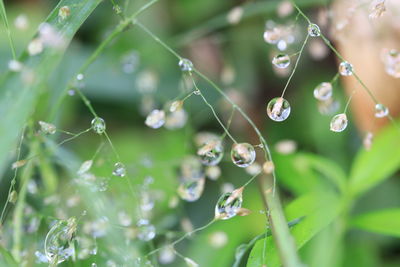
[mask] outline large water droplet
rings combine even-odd
[[[379,103],[375,105],[375,117],[380,118],[382,118],[388,116],[389,112],[389,109],[385,106],[382,104]]]
[[[154,109],[156,110],[151,111],[149,115],[146,117],[145,124],[149,127],[155,129],[157,129],[163,126],[165,122],[165,112],[162,110]]]
[[[221,196],[216,205],[215,210],[215,218],[218,219],[226,220],[236,216],[242,205],[242,192],[244,188],[245,187],[241,187],[241,188],[235,190],[231,192],[225,193],[225,194]]]
[[[333,93],[332,90],[333,92],[332,84],[328,82],[323,82],[316,87],[313,92],[314,96],[317,100],[324,101],[325,101],[331,98]]]
[[[156,235],[155,227],[152,224],[151,225],[147,219],[140,219],[137,224],[138,235],[137,233],[137,235],[140,240],[145,241],[149,241],[153,239]]]
[[[95,117],[92,121],[91,124],[92,128],[95,133],[100,134],[104,133],[106,129],[106,125],[104,120],[103,119],[99,117]]]
[[[180,67],[182,71],[186,72],[190,72],[193,71],[193,64],[189,59],[183,58],[179,61],[179,67]]]
[[[197,152],[197,153],[201,160],[204,165],[209,166],[214,166],[218,164],[222,159],[223,155],[223,149],[222,142],[218,140],[219,141],[212,141],[202,146]]]
[[[50,123],[45,122],[41,121],[38,122],[40,126],[40,131],[44,133],[45,134],[49,134],[51,135],[56,133],[56,126]]]
[[[347,116],[344,112],[333,117],[330,123],[330,130],[334,132],[341,132],[345,130],[347,126],[348,122]]]
[[[120,162],[116,162],[118,163],[115,163],[114,168],[112,173],[114,176],[123,177],[126,175],[126,169],[124,164]]]
[[[77,223],[75,218],[71,218],[66,221],[62,220],[57,222],[50,230],[46,236],[44,250],[45,248],[45,254],[49,262],[54,265],[58,264],[67,260],[74,253],[74,249],[72,243],[77,227]]]
[[[321,32],[319,26],[316,24],[312,24],[312,23],[308,25],[308,32],[309,36],[313,37],[317,37],[321,35]]]
[[[276,97],[278,98],[274,98],[268,103],[267,108],[267,114],[270,118],[271,119],[278,122],[286,120],[289,116],[291,111],[291,108],[289,102],[285,99],[281,97]]]
[[[287,68],[290,64],[290,57],[286,54],[279,54],[273,58],[272,62],[277,68],[281,68],[282,69]]]
[[[249,166],[255,161],[256,155],[254,147],[250,144],[246,143],[236,143],[232,145],[231,156],[233,163],[239,167],[240,167],[244,168]]]
[[[178,188],[177,192],[180,197],[184,200],[191,202],[193,202],[199,199],[202,194],[204,189],[205,179],[206,178],[200,178],[202,179],[198,179],[189,181],[183,181]]]
[[[348,62],[344,61],[345,62],[341,62],[339,66],[339,73],[343,76],[351,76],[353,73],[353,65]]]

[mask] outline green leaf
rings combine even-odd
[[[101,1],[102,0],[83,0],[79,1],[71,0],[62,0],[47,18],[46,22],[53,27],[63,38],[65,42],[65,46],[59,47],[46,47],[43,52],[38,55],[29,56],[26,50],[18,60],[24,64],[26,70],[18,73],[9,72],[0,80],[0,88],[2,88],[0,95],[0,113],[2,116],[2,122],[0,125],[0,173],[4,171],[5,164],[10,151],[15,144],[18,134],[22,129],[28,118],[34,110],[36,104],[44,85],[48,80],[53,71],[59,63],[68,45],[76,32]],[[58,12],[60,6],[69,6],[72,14],[63,22],[58,21]],[[28,76],[33,79],[27,79]]]
[[[400,237],[400,209],[388,209],[386,210],[381,210],[359,215],[351,220],[351,224],[353,227],[368,231],[373,232],[380,234],[391,235],[391,236]]]
[[[340,209],[337,198],[333,195],[328,193],[326,198],[323,196],[316,194],[304,196],[297,199],[288,205],[285,210],[288,218],[290,218],[296,215],[307,213],[306,208],[308,210],[307,203],[311,203],[313,207],[317,207],[317,210],[311,213],[306,215],[302,221],[291,229],[291,233],[295,240],[296,245],[299,250],[302,247],[318,233],[333,221],[339,213]],[[280,262],[278,252],[274,243],[273,236],[257,241],[257,242],[251,252],[247,263],[247,267],[258,267],[265,264],[269,267],[276,267],[280,266]],[[315,208],[311,208],[309,211],[313,210]],[[304,210],[301,209],[303,206]]]
[[[8,266],[13,267],[13,266],[17,267],[18,265],[17,263],[11,254],[6,249],[1,246],[0,247],[0,254],[2,257],[0,259],[0,264],[3,260],[7,265]]]
[[[376,135],[374,142],[370,151],[360,150],[352,166],[350,174],[350,190],[355,194],[360,194],[370,189],[385,179],[389,178],[400,166],[400,131],[396,126],[392,125],[383,130],[377,137]]]

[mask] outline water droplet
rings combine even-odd
[[[118,5],[114,5],[113,7],[113,11],[114,10],[116,14],[121,14],[122,12],[122,10],[120,6]]]
[[[204,178],[203,166],[199,158],[194,156],[186,156],[182,161],[180,168],[180,172],[181,178],[182,180],[187,181],[195,180]]]
[[[287,140],[282,140],[276,143],[274,147],[277,152],[281,154],[287,155],[296,152],[297,148],[297,144],[294,140],[290,140],[286,139]]]
[[[245,169],[247,173],[253,176],[259,174],[261,171],[261,167],[259,163],[255,162],[249,166]]]
[[[266,43],[267,42],[269,44],[277,44],[281,38],[281,32],[276,28],[272,28],[274,29],[266,29],[264,32],[263,37]]]
[[[19,168],[23,166],[27,163],[27,160],[21,160],[14,162],[11,167],[13,169]]]
[[[277,121],[278,122],[286,120],[289,116],[291,111],[291,108],[289,102],[285,99],[281,97],[276,97],[278,98],[274,98],[268,103],[267,108],[267,114],[273,121]]]
[[[330,130],[334,132],[341,132],[345,130],[347,126],[348,122],[347,116],[344,112],[333,117],[330,123]]]
[[[217,219],[226,220],[231,218],[237,215],[237,213],[241,207],[242,205],[242,193],[245,187],[241,187],[231,192],[226,193],[221,196],[216,205],[215,210],[215,218]]]
[[[81,165],[78,171],[77,172],[78,175],[82,175],[88,172],[92,166],[93,164],[93,160],[86,160],[88,161],[84,161]]]
[[[106,129],[106,125],[104,120],[103,119],[99,117],[95,117],[92,121],[91,124],[92,128],[95,133],[100,134],[104,133]]]
[[[183,104],[183,101],[179,100],[178,101],[174,101],[172,102],[170,107],[169,110],[170,112],[174,112],[182,108]]]
[[[385,71],[391,76],[396,78],[400,78],[400,54],[397,50],[393,49],[387,50],[389,49],[384,49],[382,55],[382,60],[385,66]]]
[[[111,173],[115,176],[120,177],[124,177],[126,174],[126,169],[124,164],[120,162],[116,162],[118,163],[115,163],[113,172]]]
[[[272,62],[277,68],[281,68],[282,69],[287,68],[290,64],[290,57],[286,54],[279,54],[273,58]]]
[[[388,116],[389,112],[389,109],[385,106],[382,104],[379,103],[375,105],[375,117],[380,118],[382,118]]]
[[[92,267],[97,267],[97,264],[96,263],[92,263],[91,266]]]
[[[76,219],[72,217],[66,221],[64,220],[59,221],[53,225],[53,226],[49,231],[46,236],[44,250],[45,248],[45,254],[48,260],[51,265],[56,265],[67,260],[71,256],[74,254],[74,248],[72,244],[73,240],[75,236],[77,225]]]
[[[321,32],[319,26],[316,24],[312,24],[312,23],[308,25],[308,32],[309,36],[313,37],[317,37],[321,35]]]
[[[243,8],[241,6],[237,6],[230,10],[228,14],[227,15],[227,20],[229,23],[234,25],[239,23],[242,18],[243,14]]]
[[[348,62],[344,61],[345,62],[341,62],[339,66],[339,73],[343,76],[351,76],[353,73],[353,65]]]
[[[13,190],[8,197],[8,201],[13,204],[15,204],[18,198],[18,195],[17,191]]]
[[[245,143],[236,143],[232,145],[231,156],[233,163],[239,167],[240,167],[244,168],[249,166],[254,162],[256,157],[256,153],[254,148],[251,144]]]
[[[331,98],[333,93],[333,91],[332,84],[328,82],[323,82],[316,87],[313,92],[314,96],[317,100],[324,101],[325,101]]]
[[[263,166],[263,170],[265,174],[272,174],[274,172],[275,166],[273,162],[271,161],[268,161],[264,162]]]
[[[20,62],[16,60],[10,60],[8,63],[8,67],[10,71],[17,72],[21,71],[23,67],[23,64]]]
[[[152,111],[151,111],[149,115],[146,117],[145,124],[149,127],[155,129],[157,129],[163,126],[165,122],[165,112],[161,110],[156,109]]]
[[[38,38],[34,38],[28,45],[28,52],[30,56],[33,56],[39,54],[43,51],[43,45],[42,41]]]
[[[204,190],[205,178],[200,178],[202,179],[198,179],[189,181],[183,181],[179,186],[177,192],[180,197],[184,200],[189,202],[193,202],[199,199],[201,196]]]
[[[367,132],[364,137],[363,141],[363,145],[364,147],[367,151],[371,149],[373,143],[373,139],[374,137],[373,133],[369,132]]]
[[[194,65],[193,67],[193,63],[189,60],[190,59],[182,58],[179,62],[178,64],[182,71],[185,72],[189,72],[193,71]]]
[[[153,239],[156,235],[156,231],[155,227],[151,224],[149,222],[147,219],[140,219],[137,224],[137,229],[138,231],[137,236],[140,240],[145,241],[149,241]]]
[[[122,212],[118,212],[118,220],[121,225],[126,227],[131,225],[132,221],[131,217],[124,211],[120,211]]]
[[[14,23],[15,27],[20,30],[24,30],[28,29],[29,25],[29,21],[27,16],[24,14],[20,14],[15,18]]]
[[[216,166],[208,166],[206,169],[205,173],[207,177],[211,180],[216,180],[220,177],[221,173],[221,171],[220,167]]]
[[[221,248],[225,246],[228,242],[228,236],[225,232],[221,231],[217,231],[210,234],[209,238],[209,242],[212,247],[217,248]]]
[[[188,267],[199,267],[199,264],[198,264],[193,260],[187,257],[185,257],[184,260]]]
[[[61,22],[65,20],[70,16],[71,12],[70,8],[67,6],[62,6],[59,10],[58,15],[60,23]]]
[[[195,91],[194,89],[194,94],[197,95],[201,95],[201,91],[197,89]]]
[[[143,94],[148,94],[153,93],[155,92],[158,85],[159,80],[158,76],[155,72],[147,70],[139,73],[136,80],[135,84],[137,88],[138,92],[142,93]]]
[[[286,41],[284,40],[280,40],[277,44],[277,48],[281,51],[285,51],[287,49],[287,45],[288,46]]]
[[[224,152],[223,154],[223,149],[222,142],[218,140],[219,141],[212,141],[204,145],[200,148],[198,149],[197,154],[204,165],[209,166],[214,166],[218,164],[222,159]]]
[[[45,122],[41,121],[37,122],[39,123],[41,132],[45,134],[49,134],[51,135],[56,133],[56,126],[52,124]]]
[[[134,51],[132,51],[122,56],[122,59],[121,60],[122,68],[123,72],[127,74],[131,74],[131,73],[135,72],[138,67],[140,60],[140,58],[138,52]]]
[[[172,263],[175,259],[175,252],[173,247],[171,246],[166,246],[166,247],[161,249],[159,253],[159,257],[158,258],[161,264],[167,264]]]
[[[177,110],[176,111],[167,113],[165,120],[165,123],[164,127],[170,130],[173,130],[183,128],[186,124],[188,117],[188,116],[187,112],[183,109],[182,108]]]

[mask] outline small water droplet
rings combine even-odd
[[[272,63],[273,63],[275,67],[282,69],[287,68],[290,64],[290,57],[286,54],[279,54],[273,58]]]
[[[208,166],[205,171],[206,176],[211,180],[216,180],[220,177],[221,173],[221,170],[219,166]]]
[[[281,33],[277,28],[273,28],[271,29],[266,29],[263,34],[263,37],[266,43],[267,42],[269,44],[277,44],[281,38]]]
[[[185,181],[190,181],[204,178],[204,173],[202,164],[199,158],[194,156],[186,156],[182,161],[180,168],[180,171],[181,179]]]
[[[217,248],[221,248],[225,246],[228,242],[228,234],[223,231],[217,231],[210,234],[209,238],[209,242],[212,247]]]
[[[137,236],[140,240],[145,241],[149,241],[153,239],[156,235],[156,231],[155,227],[151,224],[149,222],[147,219],[140,219],[137,224],[137,229],[138,231]]]
[[[291,111],[291,108],[289,102],[285,99],[281,97],[276,97],[278,98],[274,98],[268,103],[267,108],[267,114],[273,121],[277,121],[278,122],[286,120],[289,116]]]
[[[325,101],[331,98],[333,94],[333,91],[332,84],[328,82],[323,82],[316,87],[313,92],[314,96],[317,100],[324,101]]]
[[[30,56],[33,56],[41,53],[42,52],[44,47],[42,41],[38,38],[34,38],[28,45],[28,52]]]
[[[157,129],[163,126],[165,122],[165,112],[162,110],[154,109],[156,110],[151,111],[149,115],[146,117],[145,124],[149,127],[155,129]]]
[[[20,61],[14,60],[10,60],[8,63],[8,67],[10,71],[17,72],[21,71],[23,67],[23,65]]]
[[[166,247],[161,249],[159,253],[159,257],[158,258],[161,264],[167,264],[172,263],[175,259],[175,252],[173,247],[171,246],[166,246]]]
[[[227,20],[229,23],[234,25],[239,23],[242,18],[243,14],[243,7],[239,6],[236,6],[228,12],[227,16]]]
[[[259,174],[261,171],[261,167],[259,163],[255,162],[249,166],[245,169],[247,173],[253,176]]]
[[[201,91],[197,89],[195,91],[194,89],[194,94],[197,95],[201,95]]]
[[[126,174],[126,169],[124,164],[120,162],[116,162],[118,163],[115,163],[113,172],[111,173],[115,176],[120,177],[124,177]]]
[[[129,74],[135,72],[138,67],[140,60],[140,58],[138,52],[134,51],[132,51],[122,56],[122,59],[121,60],[122,68],[123,72]]]
[[[214,166],[216,165],[222,160],[223,156],[223,149],[222,142],[218,140],[219,141],[212,141],[204,145],[198,149],[197,154],[204,165],[209,166]]]
[[[325,101],[318,101],[318,111],[323,115],[331,115],[335,113],[339,110],[340,106],[340,102],[331,98]]]
[[[88,172],[92,166],[93,162],[92,160],[86,160],[88,161],[84,161],[81,165],[78,171],[77,172],[78,175],[82,175]]]
[[[179,62],[178,64],[182,71],[185,72],[189,72],[193,71],[194,65],[193,67],[193,63],[189,60],[190,59],[182,58]]]
[[[186,124],[188,117],[188,116],[187,112],[183,109],[182,108],[177,110],[176,111],[167,113],[165,120],[165,122],[164,127],[170,130],[173,130],[183,128]]]
[[[40,121],[38,122],[40,126],[40,131],[45,134],[49,134],[51,135],[56,133],[56,126],[52,124],[46,122]]]
[[[24,30],[28,29],[29,25],[29,21],[27,16],[24,14],[20,14],[15,18],[14,23],[15,27],[20,30]]]
[[[312,23],[308,25],[308,32],[309,36],[314,37],[318,37],[322,34],[321,33],[319,26],[316,24],[315,24]]]
[[[347,126],[348,122],[347,116],[344,112],[333,117],[330,123],[330,130],[334,132],[341,132],[345,130]]]
[[[349,76],[353,75],[353,65],[348,62],[344,61],[345,62],[341,62],[339,66],[339,73],[343,76]]]
[[[174,112],[182,108],[183,104],[183,101],[179,100],[178,101],[174,101],[172,102],[170,107],[169,110],[170,112]]]
[[[69,7],[70,6],[62,6],[59,10],[58,14],[59,20],[59,22],[61,22],[65,20],[71,15],[71,11]]]
[[[280,40],[277,44],[277,48],[281,51],[285,51],[287,49],[288,45],[286,41],[287,40]]]
[[[19,168],[23,166],[27,163],[27,160],[21,160],[14,162],[11,167],[13,169]]]
[[[242,186],[241,188],[234,190],[234,191],[223,194],[218,201],[215,208],[215,218],[217,219],[226,220],[231,218],[237,215],[237,213],[241,207],[242,205],[242,192],[244,188]]]
[[[184,200],[189,202],[193,202],[199,199],[203,193],[205,181],[205,177],[200,179],[191,180],[187,181],[183,181],[179,186],[177,190],[178,195]]]
[[[91,124],[92,128],[95,133],[100,134],[104,133],[106,129],[106,125],[104,120],[103,119],[99,117],[95,117],[92,121]]]
[[[239,167],[244,168],[249,166],[254,162],[256,157],[256,153],[254,148],[251,144],[245,143],[234,143],[232,147],[231,153],[231,157],[234,164]]]
[[[387,107],[382,104],[379,103],[375,105],[375,117],[380,118],[381,118],[385,117],[389,115],[389,109]]]

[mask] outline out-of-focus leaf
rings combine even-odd
[[[323,196],[315,194],[314,196],[305,196],[295,200],[286,207],[287,215],[288,218],[300,214],[296,208],[297,207],[303,207],[305,203],[309,202],[314,203],[319,203],[316,205],[322,205],[316,211],[306,215],[302,221],[291,229],[291,233],[295,240],[297,248],[299,249],[303,246],[319,232],[332,222],[338,214],[340,210],[339,201],[332,195],[326,194],[330,196],[324,200]],[[251,252],[247,263],[247,267],[258,267],[264,264],[270,267],[276,267],[280,266],[280,262],[278,252],[274,243],[273,236],[257,241],[257,242]]]
[[[0,113],[2,117],[2,122],[0,125],[0,155],[0,174],[4,169],[5,163],[10,151],[15,143],[18,135],[27,119],[34,108],[43,85],[48,80],[50,75],[59,63],[67,46],[81,25],[102,0],[84,0],[80,1],[68,0],[62,0],[47,18],[46,22],[53,27],[62,37],[66,45],[54,47],[46,47],[43,52],[35,56],[29,56],[26,50],[19,59],[24,65],[26,70],[18,73],[9,72],[4,76],[0,82],[0,88],[2,88],[0,95]],[[71,14],[65,22],[60,22],[58,18],[58,11],[61,6],[70,6]]]
[[[350,174],[350,188],[353,193],[360,194],[368,190],[389,177],[400,167],[400,132],[398,128],[392,125],[383,130],[379,135],[375,137],[374,142],[370,151],[367,151],[363,149],[359,152],[352,166]]]
[[[376,211],[360,215],[359,215],[351,220],[351,226],[364,230],[381,234],[389,235],[393,236],[400,237],[400,209],[390,209],[384,210]]]
[[[1,246],[0,247],[0,252],[2,260],[0,258],[0,264],[7,264],[5,266],[13,267],[17,267],[18,265],[17,263],[11,254],[6,249]],[[3,263],[2,262],[3,260]]]

